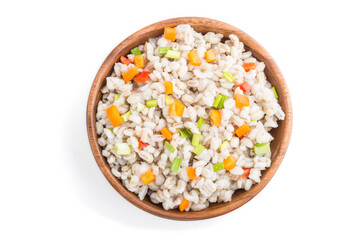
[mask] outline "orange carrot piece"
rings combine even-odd
[[[165,90],[166,94],[173,94],[173,83],[169,81],[165,81],[164,83],[165,87]]]
[[[162,130],[161,128],[161,132],[162,134],[166,139],[171,141],[172,139],[172,134],[167,128],[163,128]]]
[[[106,109],[107,116],[110,122],[113,126],[114,128],[121,124],[124,121],[122,117],[120,115],[117,106],[114,105]]]
[[[240,138],[244,136],[246,134],[251,132],[251,128],[246,124],[244,124],[238,128],[235,132],[238,137]]]
[[[174,98],[174,102],[170,105],[169,112],[171,115],[176,116],[180,116],[180,118],[183,114],[185,107],[185,105],[179,101],[175,99]]]
[[[210,117],[212,121],[212,124],[215,126],[220,126],[221,124],[221,114],[219,110],[212,110],[210,114]]]
[[[122,75],[123,78],[126,83],[128,83],[130,81],[137,75],[138,71],[138,66],[137,68],[136,66],[132,68]]]
[[[229,155],[223,162],[226,170],[230,170],[234,168],[235,168],[235,161],[232,155]]]
[[[139,68],[144,68],[145,63],[144,65],[145,57],[142,55],[136,55],[138,56],[134,56],[134,65]]]
[[[236,94],[235,95],[236,107],[239,108],[245,107],[246,106],[250,106],[249,98],[246,96],[242,94],[238,93]]]
[[[172,41],[175,41],[176,39],[176,28],[165,28],[164,31],[165,39]]]
[[[186,169],[188,177],[192,180],[198,180],[198,177],[196,175],[196,169],[194,168],[188,168]]]
[[[249,72],[251,70],[255,69],[255,63],[253,62],[249,62],[247,63],[243,63],[242,67],[244,68],[245,72]]]
[[[131,61],[125,57],[123,56],[121,56],[120,59],[121,63],[128,65],[132,62]]]
[[[210,63],[216,61],[216,57],[215,50],[213,49],[211,49],[207,51],[206,50],[205,55],[206,61]]]
[[[250,174],[251,168],[243,168],[244,172],[243,174],[238,177],[241,179],[247,179]]]
[[[187,208],[189,207],[189,201],[185,199],[183,199],[180,204],[179,206],[179,210],[182,212]]]
[[[152,170],[150,169],[151,170],[147,170],[141,177],[142,182],[147,185],[154,181],[156,178],[156,176],[154,175]]]
[[[193,50],[189,52],[188,55],[189,59],[191,64],[195,66],[200,66],[202,62],[201,61],[200,56],[199,58],[197,51],[195,50]]]

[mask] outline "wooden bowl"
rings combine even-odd
[[[197,17],[182,17],[162,21],[148,26],[134,33],[118,45],[108,56],[100,68],[93,82],[88,99],[87,112],[87,131],[92,151],[98,166],[112,186],[126,199],[139,208],[149,213],[165,218],[177,220],[197,220],[210,218],[225,214],[238,208],[246,203],[258,194],[269,182],[279,167],[285,154],[290,141],[292,126],[292,110],[289,92],[283,76],[275,62],[266,50],[251,37],[237,28],[228,24],[212,19]],[[119,61],[119,56],[128,54],[131,49],[141,44],[145,43],[147,39],[162,35],[165,27],[174,27],[179,24],[190,24],[196,31],[204,33],[210,32],[220,33],[227,37],[231,34],[236,34],[244,44],[246,49],[251,51],[254,57],[266,64],[265,73],[269,82],[276,87],[279,97],[280,104],[286,115],[285,120],[279,122],[279,127],[270,131],[274,139],[271,143],[272,158],[272,164],[268,169],[262,172],[261,182],[253,186],[249,191],[237,190],[232,197],[232,201],[225,203],[216,203],[203,210],[195,212],[181,212],[177,209],[171,210],[164,210],[161,205],[154,204],[147,198],[140,200],[137,195],[127,190],[117,178],[112,174],[106,159],[102,156],[100,147],[97,140],[96,127],[96,109],[101,96],[100,90],[105,84],[106,77],[110,75],[113,70],[114,64]]]

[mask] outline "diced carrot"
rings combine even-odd
[[[247,179],[250,174],[251,168],[243,168],[244,172],[243,174],[238,177],[241,179]]]
[[[255,69],[255,63],[253,62],[249,62],[247,63],[243,63],[242,67],[244,68],[245,72],[249,72],[251,70]]]
[[[168,140],[171,141],[172,139],[172,134],[167,128],[163,128],[162,130],[161,128],[161,132],[164,137]]]
[[[128,65],[132,62],[131,61],[125,57],[123,56],[121,56],[120,59],[121,63]]]
[[[219,110],[211,110],[210,115],[211,121],[212,119],[212,124],[215,126],[220,126],[221,124],[221,114]]]
[[[215,50],[213,49],[211,49],[207,51],[206,50],[205,55],[206,61],[210,63],[216,61],[216,57]]]
[[[174,102],[170,105],[169,112],[171,115],[176,116],[180,116],[180,118],[183,114],[185,107],[185,105],[176,99],[174,99]]]
[[[235,168],[235,161],[232,155],[229,155],[223,162],[226,170],[230,170],[234,168]]]
[[[140,140],[140,139],[139,137],[138,142],[139,144],[138,149],[141,150],[149,145],[149,143],[145,143]]]
[[[238,93],[236,93],[235,96],[236,106],[237,108],[241,108],[247,106],[249,106],[250,105],[249,98],[246,96],[242,94]]]
[[[165,87],[165,90],[166,94],[173,94],[173,83],[169,81],[165,81],[164,83]]]
[[[138,56],[134,56],[134,65],[139,68],[144,68],[145,63],[144,65],[145,57],[142,55],[136,55]]]
[[[122,75],[125,82],[128,83],[130,81],[137,75],[138,71],[138,66],[137,68],[136,66],[132,68]]]
[[[150,79],[150,76],[148,76],[152,73],[148,71],[144,71],[142,72],[137,75],[136,76],[134,79],[135,82],[144,82]]]
[[[172,41],[175,41],[176,39],[176,28],[165,28],[164,31],[165,39]]]
[[[237,87],[239,87],[243,92],[247,92],[250,91],[251,87],[247,82],[243,82],[243,83],[236,86]]]
[[[107,116],[110,122],[113,126],[114,128],[121,124],[124,121],[122,117],[120,115],[117,106],[114,105],[106,109]]]
[[[156,178],[156,176],[154,175],[152,170],[150,169],[151,170],[147,170],[141,177],[142,182],[147,185],[154,181]]]
[[[186,169],[188,177],[192,180],[198,180],[198,177],[196,175],[196,169],[194,168],[188,168]]]
[[[195,50],[193,50],[189,52],[188,55],[189,59],[191,64],[195,66],[200,66],[202,62],[201,61],[200,56],[199,58],[197,51]]]
[[[251,132],[251,128],[246,124],[244,124],[237,129],[236,130],[235,132],[238,137],[240,138],[244,136],[246,134]]]
[[[180,204],[179,206],[179,210],[182,212],[187,208],[189,207],[189,201],[185,199],[183,199]]]

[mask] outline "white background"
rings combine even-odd
[[[359,69],[360,40],[359,29],[360,18],[358,1],[193,1],[96,1],[64,1],[1,1],[0,5],[1,141],[0,194],[0,239],[7,239],[156,239],[211,239],[217,237],[224,239],[359,239],[360,192],[359,181],[360,160],[359,123],[360,86]],[[86,134],[85,115],[87,99],[92,81],[103,60],[118,43],[137,30],[157,21],[179,16],[200,16],[214,18],[231,24],[245,31],[266,48],[278,63],[287,81],[293,101],[294,125],[291,143],[283,163],[273,179],[261,193],[244,206],[224,216],[208,220],[192,222],[179,222],[159,218],[139,210],[124,199],[110,186],[98,168],[91,153]]]

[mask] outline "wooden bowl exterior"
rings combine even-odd
[[[252,38],[242,31],[231,25],[212,19],[197,17],[182,17],[161,21],[146,27],[134,33],[118,45],[108,56],[100,68],[93,82],[88,99],[87,112],[87,129],[89,140],[94,157],[100,169],[107,179],[117,192],[134,205],[147,212],[165,218],[177,220],[197,220],[210,218],[222,215],[234,210],[245,204],[259,193],[267,184],[271,179],[279,167],[284,157],[289,144],[292,128],[292,109],[290,95],[284,78],[275,62],[266,50]],[[142,201],[133,193],[127,190],[117,178],[113,176],[105,158],[101,155],[101,148],[97,142],[96,125],[96,109],[101,96],[100,90],[105,84],[106,77],[110,75],[113,70],[114,64],[119,61],[119,57],[127,54],[132,48],[145,43],[147,39],[162,35],[164,27],[173,27],[180,24],[189,24],[197,31],[203,33],[210,32],[220,33],[227,37],[231,34],[236,34],[244,44],[247,50],[250,50],[256,58],[266,64],[265,73],[269,82],[276,87],[279,97],[280,104],[286,115],[285,120],[279,122],[279,127],[270,131],[275,139],[271,142],[272,160],[272,165],[266,170],[262,172],[261,182],[253,186],[249,191],[237,190],[234,194],[231,202],[210,204],[209,208],[196,212],[181,212],[177,210],[164,210],[161,205],[154,204],[147,198]]]

